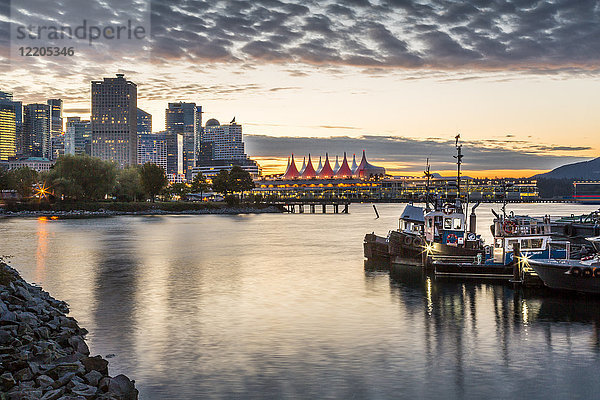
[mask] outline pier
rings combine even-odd
[[[338,214],[348,214],[350,202],[349,200],[290,200],[286,201],[280,201],[273,204],[280,206],[288,213],[309,213],[314,214],[318,213],[325,214],[329,213]]]

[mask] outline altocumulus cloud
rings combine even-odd
[[[471,68],[487,70],[523,70],[538,73],[562,71],[597,71],[600,57],[600,6],[596,0],[563,1],[507,0],[460,2],[449,0],[422,1],[408,0],[354,0],[350,1],[276,0],[233,1],[229,0],[157,0],[152,2],[153,55],[159,59],[186,58],[208,61],[255,63],[295,63],[319,65],[440,70],[465,69]]]

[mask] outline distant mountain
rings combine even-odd
[[[563,179],[586,180],[600,180],[600,157],[592,160],[570,164],[559,167],[547,173],[535,175],[534,178],[551,179]]]

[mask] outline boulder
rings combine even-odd
[[[93,386],[82,384],[80,384],[71,389],[71,392],[76,395],[82,396],[86,398],[90,398],[95,396],[95,395],[98,390],[98,388]]]
[[[42,388],[42,389],[53,385],[54,381],[54,379],[53,379],[47,375],[43,374],[45,375],[39,375],[35,380],[38,386]]]
[[[60,389],[49,390],[51,391],[46,392],[40,400],[56,400],[60,398],[63,394],[64,393],[64,389],[62,388],[58,388]]]
[[[10,372],[6,372],[1,375],[0,376],[0,386],[2,390],[6,391],[13,387],[16,383],[16,382],[13,376]]]
[[[104,360],[101,356],[98,355],[93,357],[88,357],[82,360],[82,362],[85,368],[86,372],[89,372],[93,370],[99,372],[104,375],[108,375],[108,361]]]
[[[134,381],[129,380],[126,376],[121,374],[111,379],[108,386],[108,392],[116,395],[122,400],[138,400],[138,392],[135,388]]]
[[[100,380],[103,376],[100,372],[93,370],[92,370],[84,376],[87,381],[90,385],[97,386]]]

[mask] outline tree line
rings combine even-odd
[[[226,196],[231,195],[242,198],[244,192],[252,190],[254,184],[249,173],[238,166],[234,166],[230,171],[221,171],[214,179],[211,186],[201,173],[196,174],[191,183],[174,183],[170,184],[164,169],[152,163],[120,169],[113,163],[85,155],[65,155],[60,157],[52,168],[48,172],[39,173],[27,167],[6,171],[0,169],[0,190],[14,190],[21,199],[30,199],[36,194],[46,195],[46,191],[54,200],[77,201],[95,201],[110,198],[125,202],[154,200],[159,196],[164,199],[178,199],[185,200],[190,193],[203,194],[211,189]]]

